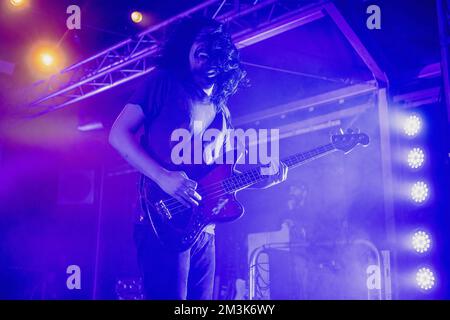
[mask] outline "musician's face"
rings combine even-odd
[[[218,71],[212,64],[211,53],[209,52],[208,45],[205,40],[198,36],[198,39],[192,44],[189,55],[190,68],[194,78],[200,85],[206,87],[211,86],[214,82],[217,75]]]

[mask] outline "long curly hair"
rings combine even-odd
[[[193,84],[189,61],[189,53],[193,43],[201,37],[202,40],[206,40],[210,45],[211,60],[213,61],[218,73],[215,80],[215,84],[210,99],[217,109],[227,109],[226,105],[229,97],[236,93],[239,87],[250,85],[245,71],[242,67],[240,60],[240,54],[233,42],[230,34],[225,30],[225,26],[216,20],[204,17],[187,17],[175,24],[169,32],[167,37],[160,49],[156,62],[157,66],[170,72],[179,78],[189,88],[193,89]]]

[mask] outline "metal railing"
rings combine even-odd
[[[284,242],[286,243],[268,243],[253,250],[250,256],[249,263],[249,300],[271,299],[270,292],[270,269],[262,267],[262,271],[267,273],[265,277],[261,275],[261,266],[259,260],[262,255],[267,253],[268,250],[273,249],[291,251],[291,249],[307,248],[312,246],[312,244],[306,243]],[[378,269],[379,283],[379,288],[371,288],[367,287],[367,300],[374,300],[391,299],[391,294],[390,275],[389,255],[387,251],[380,252],[372,242],[364,239],[358,239],[353,241],[343,241],[316,243],[313,247],[348,246],[364,246],[373,254],[374,260]],[[267,261],[262,264],[268,265]],[[263,288],[261,285],[263,282]]]

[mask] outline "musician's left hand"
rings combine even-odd
[[[270,165],[265,168],[264,172],[261,172],[266,175],[267,175],[267,179],[266,179],[255,185],[253,187],[266,189],[284,181],[287,179],[288,171],[288,166],[284,163],[280,161],[277,163],[273,161],[271,161]]]

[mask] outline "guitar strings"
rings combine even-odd
[[[166,208],[170,211],[171,215],[173,215],[181,213],[185,211],[193,209],[191,207],[187,207],[175,199],[178,204],[180,205],[177,205],[177,203],[173,204],[176,206],[169,208],[166,204]],[[217,198],[230,193],[230,192],[225,190],[221,188],[210,194],[207,196],[211,199]],[[265,177],[257,180],[251,183],[250,185],[258,182],[264,179],[265,179]]]
[[[318,150],[322,153],[313,156],[307,159],[301,158],[301,163],[303,163],[315,159],[316,157],[320,157],[330,152],[336,151],[332,143],[322,146],[310,151],[308,151],[298,155],[294,155],[286,158],[281,161],[286,163],[294,160],[298,161],[300,157],[304,157],[304,155]],[[212,184],[205,186],[201,192],[206,192],[208,187],[209,188],[217,186],[220,188],[213,191],[220,191],[224,184],[226,180],[231,180],[237,177],[242,176],[248,173],[252,173],[256,170],[262,168],[259,167],[252,170],[250,170],[241,174],[235,175],[225,180],[220,182],[216,182]],[[162,201],[166,207],[175,204],[180,204],[181,206],[185,206],[179,201],[173,197]],[[202,189],[198,189],[199,192]],[[237,180],[241,183],[242,181]],[[259,180],[254,183],[261,181]],[[247,183],[246,181],[243,182]]]
[[[305,155],[305,154],[310,153],[317,150],[325,150],[325,152],[321,151],[322,153],[314,156],[307,159],[301,159],[303,163],[324,155],[335,150],[332,144],[328,144],[317,148],[312,151],[309,151],[301,154],[288,157],[282,160],[281,162],[288,162],[295,159]],[[201,189],[196,190],[202,192],[200,193],[205,193],[209,191],[208,188],[218,187],[220,188],[213,191],[215,192],[220,191],[224,184],[225,180],[231,180],[237,177],[242,176],[248,173],[252,173],[254,179],[254,175],[252,172],[262,167],[259,167],[252,170],[250,170],[241,174],[235,175],[222,181],[218,182],[208,185]],[[175,198],[172,197],[162,201],[166,207],[173,205],[180,205],[184,207],[186,206]],[[263,180],[262,179],[254,182],[256,183]],[[238,180],[238,182],[243,182],[241,181]]]
[[[166,204],[167,209],[170,211],[172,215],[181,213],[188,210],[190,210],[193,208],[187,207],[179,202],[179,201],[175,199],[175,200],[181,205],[173,207],[169,209]],[[208,197],[213,198],[219,197],[226,194],[230,193],[231,192],[224,189],[220,188],[219,189],[208,195]],[[254,181],[249,181],[250,185],[255,184],[267,178],[265,177],[267,176],[260,176]],[[333,150],[332,150],[327,151],[327,152],[312,158],[305,160],[305,162],[313,160],[313,159],[324,155],[327,153],[335,151]],[[294,168],[299,165],[301,164],[299,163],[296,164],[291,167]],[[246,183],[242,188],[247,187]],[[232,192],[237,191],[235,190],[230,191]],[[221,193],[219,192],[224,191],[226,192]],[[178,210],[176,209],[181,209],[182,210]]]
[[[198,191],[205,197],[218,197],[236,191],[234,190],[226,190],[226,185],[221,182],[217,182],[210,185],[205,186],[204,188],[199,188]],[[187,207],[175,198],[173,197],[163,201],[164,204],[169,211],[179,209],[177,208],[183,207],[187,209],[192,209],[189,207]],[[241,187],[245,187],[248,183],[253,184],[258,182],[266,178],[265,176],[259,177],[253,181],[237,181],[246,183]],[[237,175],[232,177],[239,176]],[[257,177],[253,175],[255,178]]]
[[[172,215],[180,213],[192,209],[191,207],[188,207],[183,204],[176,199],[174,198],[170,198],[162,202],[173,200],[174,200],[172,203],[168,204],[169,203],[164,203],[166,207],[171,213]],[[219,197],[226,194],[230,193],[231,192],[227,191],[221,187],[220,188],[215,190],[210,194],[208,194],[208,197],[213,197],[211,198]],[[329,150],[326,152],[311,158],[307,159],[302,162],[303,163],[314,160],[315,158],[323,156],[327,154],[336,151],[334,150]],[[267,178],[264,176],[262,176],[256,180],[251,182],[249,181],[250,185],[257,183]],[[207,186],[210,186],[208,187],[223,183],[221,182],[217,183],[215,183]],[[297,162],[297,164],[293,166],[293,168],[301,164]],[[247,187],[247,185],[243,185],[242,188]],[[178,210],[176,209],[182,208],[182,210]],[[223,191],[226,191],[222,193],[219,193]],[[236,191],[237,190],[233,190],[232,192]]]
[[[267,176],[260,176],[260,172],[255,172],[262,167],[257,168],[253,169],[246,172],[234,175],[222,181],[213,183],[202,188],[197,189],[201,194],[209,196],[214,195],[218,192],[224,191],[226,192],[218,196],[220,196],[239,189],[233,190],[226,190],[226,186],[225,181],[231,181],[237,178],[237,183],[245,183],[242,187],[246,187],[250,182],[250,185],[258,182],[264,180]],[[168,210],[175,209],[179,207],[173,207],[169,209],[168,207],[172,205],[180,205],[189,209],[191,208],[187,207],[175,198],[173,197],[162,201]],[[257,180],[251,181],[246,181],[248,173],[252,178]],[[244,177],[241,181],[239,177]],[[232,181],[232,188],[237,186],[234,186]],[[216,189],[207,190],[211,188],[215,188]],[[284,160],[288,161],[289,159]]]
[[[187,207],[176,199],[172,198],[167,200],[175,200],[175,202],[176,203],[170,204],[175,206],[170,207],[170,205],[165,204],[167,209],[171,212],[172,215],[181,213],[185,211],[193,209],[191,207]],[[237,191],[239,189],[228,191],[220,186],[219,189],[214,190],[212,193],[206,195],[212,199],[220,197],[231,192]],[[244,188],[250,185],[255,184],[267,178],[266,176],[261,176],[256,179],[257,180],[251,181],[250,181],[242,186],[242,188]],[[181,207],[181,210],[177,210],[180,209]]]

